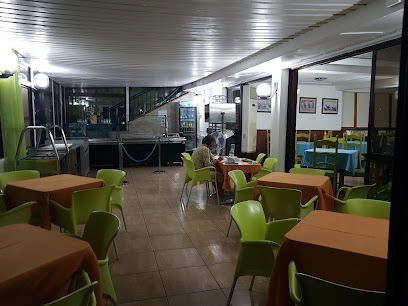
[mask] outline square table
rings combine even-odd
[[[74,191],[96,188],[105,186],[105,182],[100,179],[86,177],[67,174],[62,174],[60,175],[50,176],[27,180],[8,183],[5,189],[5,199],[8,210],[29,201],[36,201],[40,204],[32,210],[34,218],[41,216],[41,227],[47,229],[51,229],[50,205],[48,201],[53,200],[66,207],[71,207],[71,196]]]
[[[361,162],[359,156],[359,150],[350,150],[338,149],[337,166],[338,169],[347,171],[354,175],[355,169],[361,168]],[[305,151],[301,162],[301,167],[313,167],[313,159],[314,149],[310,149]],[[333,149],[316,148],[316,152],[326,152],[333,153],[336,151]],[[326,157],[324,156],[317,156],[316,159],[317,162],[323,162]]]
[[[389,221],[380,219],[323,211],[312,211],[302,221],[286,234],[276,259],[269,285],[267,306],[284,306],[295,305],[289,296],[288,275],[288,264],[293,260],[300,272],[343,285],[368,290],[385,291],[386,279]]]
[[[297,189],[302,191],[302,204],[307,203],[313,196],[318,195],[319,199],[318,209],[334,211],[333,188],[329,177],[323,176],[319,176],[291,173],[273,172],[262,177],[257,180],[257,185],[281,188]],[[259,190],[254,187],[254,199],[259,199]]]
[[[232,188],[230,183],[230,179],[228,175],[228,172],[234,170],[241,170],[245,173],[248,174],[252,174],[256,173],[261,169],[262,165],[259,163],[244,162],[240,160],[235,164],[231,164],[224,162],[226,161],[221,161],[218,163],[224,176],[224,179],[222,188],[225,190],[231,190]]]
[[[75,272],[83,270],[88,273],[91,281],[98,281],[98,285],[95,290],[98,305],[102,305],[102,294],[98,262],[96,256],[91,247],[87,242],[58,233],[46,230],[26,224],[16,224],[0,227],[0,304],[9,306],[32,305],[42,305],[57,299],[67,294],[70,285]]]

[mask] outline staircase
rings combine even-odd
[[[131,121],[146,114],[184,94],[181,87],[165,87],[161,88],[147,88],[134,95],[130,97],[129,102],[129,121]],[[125,106],[125,101],[123,101],[109,108],[110,118],[114,118],[111,123],[116,123],[116,118],[119,118],[119,123],[126,122],[124,104]]]

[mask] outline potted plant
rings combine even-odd
[[[99,114],[100,113],[98,108],[96,106],[92,106],[88,108],[88,112],[90,123],[97,123],[97,117]]]

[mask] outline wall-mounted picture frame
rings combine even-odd
[[[259,99],[258,102],[257,112],[271,112],[271,99]]]
[[[300,97],[299,102],[299,113],[310,113],[315,114],[316,112],[316,106],[317,98],[307,97]]]
[[[338,114],[338,99],[327,98],[323,98],[322,101],[322,114]]]

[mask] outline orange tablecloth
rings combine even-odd
[[[33,208],[33,216],[38,217],[41,215],[41,227],[51,230],[50,207],[49,201],[51,199],[66,207],[71,207],[71,196],[74,191],[101,187],[105,186],[104,180],[67,174],[61,174],[63,175],[58,175],[8,183],[5,189],[5,197],[7,208],[9,209],[30,201],[36,201],[40,204],[41,212],[39,207]]]
[[[99,269],[97,259],[91,247],[87,242],[58,233],[25,224],[16,224],[0,228],[0,304],[9,306],[32,305],[43,305],[67,294],[74,272],[82,269],[87,272],[92,281],[98,281],[98,285],[95,290],[98,305],[102,305],[102,293],[100,283]]]
[[[298,271],[340,284],[353,287],[369,290],[385,291],[389,220],[380,219],[323,211],[311,211],[302,221],[286,234],[275,263],[270,281],[268,293],[268,306],[281,306],[294,305],[289,295],[288,280],[288,265],[291,260],[295,261]]]
[[[232,188],[230,183],[230,179],[228,175],[228,172],[232,170],[241,170],[245,173],[250,174],[256,173],[260,170],[262,166],[258,163],[254,164],[251,163],[241,162],[238,164],[227,164],[224,162],[219,162],[219,165],[222,171],[224,176],[224,180],[222,188],[225,190],[231,190]]]
[[[319,196],[318,209],[333,211],[334,209],[333,191],[331,182],[329,177],[290,173],[277,172],[273,172],[262,177],[257,180],[257,185],[281,188],[288,188],[302,190],[302,205],[308,202],[313,196],[317,195]],[[259,195],[259,191],[256,187],[254,190],[254,199],[258,199]]]

